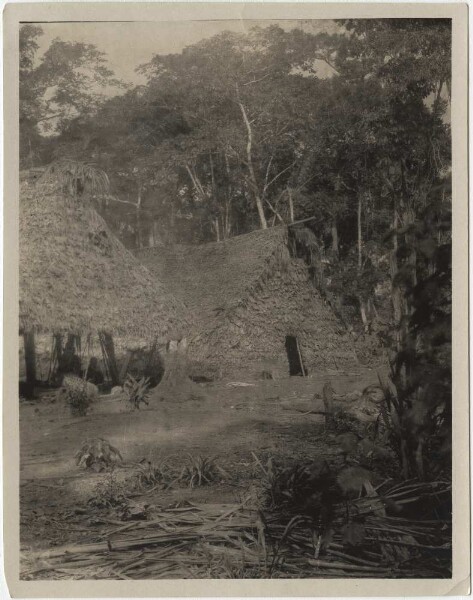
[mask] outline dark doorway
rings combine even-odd
[[[290,376],[304,376],[308,373],[304,365],[297,338],[294,336],[286,336],[285,345],[287,355],[289,364],[289,372]]]

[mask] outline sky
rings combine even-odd
[[[149,61],[154,54],[163,54],[178,53],[188,46],[227,30],[243,33],[253,26],[266,26],[277,24],[288,30],[300,27],[314,33],[324,31],[331,34],[337,30],[337,25],[331,20],[302,21],[288,20],[282,21],[226,20],[224,21],[128,22],[86,23],[82,22],[68,23],[39,23],[44,33],[38,40],[40,46],[37,57],[47,50],[52,40],[57,37],[64,41],[73,41],[93,44],[107,55],[110,67],[118,78],[136,85],[145,83],[144,77],[135,72],[136,67]]]

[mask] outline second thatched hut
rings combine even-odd
[[[160,246],[136,251],[137,256],[174,295],[187,305],[193,326],[188,341],[188,349],[195,377],[284,377],[290,375],[305,375],[356,368],[358,364],[352,342],[344,326],[314,286],[307,264],[290,250],[288,227],[280,226],[239,236],[220,242],[196,246],[175,245],[171,247]]]

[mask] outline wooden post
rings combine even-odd
[[[129,364],[133,355],[133,351],[129,349],[127,349],[127,351],[125,359],[121,369],[119,377],[121,382],[124,382],[126,377]]]
[[[323,400],[325,412],[325,426],[326,428],[332,424],[334,408],[333,403],[333,399],[334,391],[330,381],[325,383],[323,390]]]
[[[51,382],[53,372],[54,372],[56,361],[56,338],[54,334],[52,335],[51,354],[47,380],[49,384],[49,382]]]
[[[108,367],[109,372],[112,385],[116,386],[120,385],[120,379],[117,366],[114,348],[113,338],[111,334],[102,331],[99,333],[99,337],[103,352],[105,361]]]
[[[63,361],[63,335],[56,332],[53,336],[52,347],[53,345],[49,372],[48,377],[48,382],[50,383],[55,381],[57,377],[60,372]]]
[[[297,350],[300,364],[302,374],[305,378],[306,374],[300,350],[298,339],[299,338],[295,337]]]
[[[60,345],[62,345],[62,336],[58,336],[58,370],[61,376],[67,373],[72,373],[78,376],[81,374],[80,339],[76,334],[68,333],[64,348],[60,349]]]
[[[104,346],[103,339],[101,333],[98,334],[99,340],[99,342],[102,354],[103,361],[104,365],[104,369],[105,379],[107,380],[111,380],[110,372],[106,350]]]
[[[25,364],[26,368],[26,379],[28,384],[34,386],[36,382],[36,362],[35,345],[35,341],[34,330],[27,331],[23,334],[24,340]]]

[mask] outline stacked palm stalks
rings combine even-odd
[[[321,512],[312,515],[307,510],[302,514],[295,514],[284,506],[282,510],[276,508],[265,517],[266,543],[272,546],[272,568],[278,570],[299,569],[298,577],[351,577],[434,578],[451,577],[451,516],[448,511],[451,498],[451,487],[449,482],[429,482],[407,481],[400,483],[386,481],[369,495],[337,503],[326,520],[321,519]]]
[[[22,563],[22,579],[116,579],[219,578],[410,578],[435,578],[451,576],[451,524],[449,519],[427,519],[386,515],[386,506],[395,501],[404,505],[429,502],[443,505],[451,490],[448,483],[432,483],[406,482],[397,485],[387,482],[376,496],[360,498],[337,504],[334,508],[334,520],[322,530],[316,520],[307,515],[284,514],[276,509],[266,510],[249,506],[248,502],[234,505],[226,504],[187,505],[155,511],[152,520],[128,522],[108,529],[89,543],[58,548],[47,552],[25,553]]]

